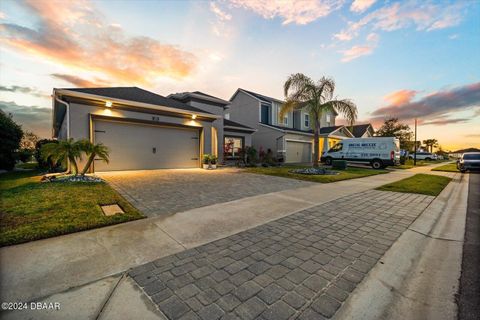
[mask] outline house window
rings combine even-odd
[[[269,118],[269,113],[270,115],[269,109],[270,107],[271,106],[262,104],[261,107],[261,123],[265,124],[269,124],[270,123]]]
[[[230,118],[230,113],[226,113],[224,116],[225,119],[229,120]]]
[[[244,138],[242,137],[226,136],[224,138],[224,155],[225,159],[237,159],[240,153],[244,147]]]
[[[331,116],[332,115],[328,114],[326,116],[326,124],[327,128],[329,126],[331,126]]]
[[[288,116],[285,116],[283,119],[283,124],[286,126],[288,126]]]
[[[309,119],[309,115],[307,114],[305,114],[304,117],[304,126],[308,128],[309,127],[310,127]]]

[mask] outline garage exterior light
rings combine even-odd
[[[112,107],[112,102],[110,101],[106,101],[105,104],[106,107]]]
[[[192,119],[193,120],[194,120],[198,117],[194,114],[193,113],[191,117]]]

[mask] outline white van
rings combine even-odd
[[[396,165],[400,163],[400,152],[399,139],[392,137],[374,137],[370,138],[361,138],[345,139],[335,145],[329,150],[322,154],[321,161],[330,166],[333,160],[344,160],[355,163],[368,163],[375,169],[385,168],[387,166]]]

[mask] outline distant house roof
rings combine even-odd
[[[226,108],[225,107],[228,105],[231,103],[230,102],[226,100],[210,95],[204,93],[199,91],[196,91],[192,92],[186,92],[171,94],[167,96],[167,98],[171,98],[184,103],[191,101],[200,101]]]
[[[480,152],[480,149],[476,148],[465,148],[467,149],[462,149],[450,152],[451,153],[458,153],[475,152]]]
[[[371,126],[373,132],[373,128],[371,124],[361,124],[359,125],[354,125],[353,127],[353,131],[349,126],[348,128],[354,136],[358,138],[363,136]]]
[[[242,91],[246,93],[263,102],[271,103],[272,102],[285,103],[282,100],[256,93],[252,91],[247,90],[240,88],[237,89],[237,90],[230,100],[232,100],[234,96],[239,92],[237,91]]]
[[[168,98],[152,92],[136,87],[103,87],[99,88],[64,88],[61,90],[65,90],[83,93],[124,100],[149,104],[179,109],[192,112],[206,113],[209,114],[208,112],[202,110],[181,102],[174,99]]]

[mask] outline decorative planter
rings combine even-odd
[[[203,164],[202,167],[203,165],[203,169],[205,169],[210,170],[215,169],[217,168],[217,164]]]

